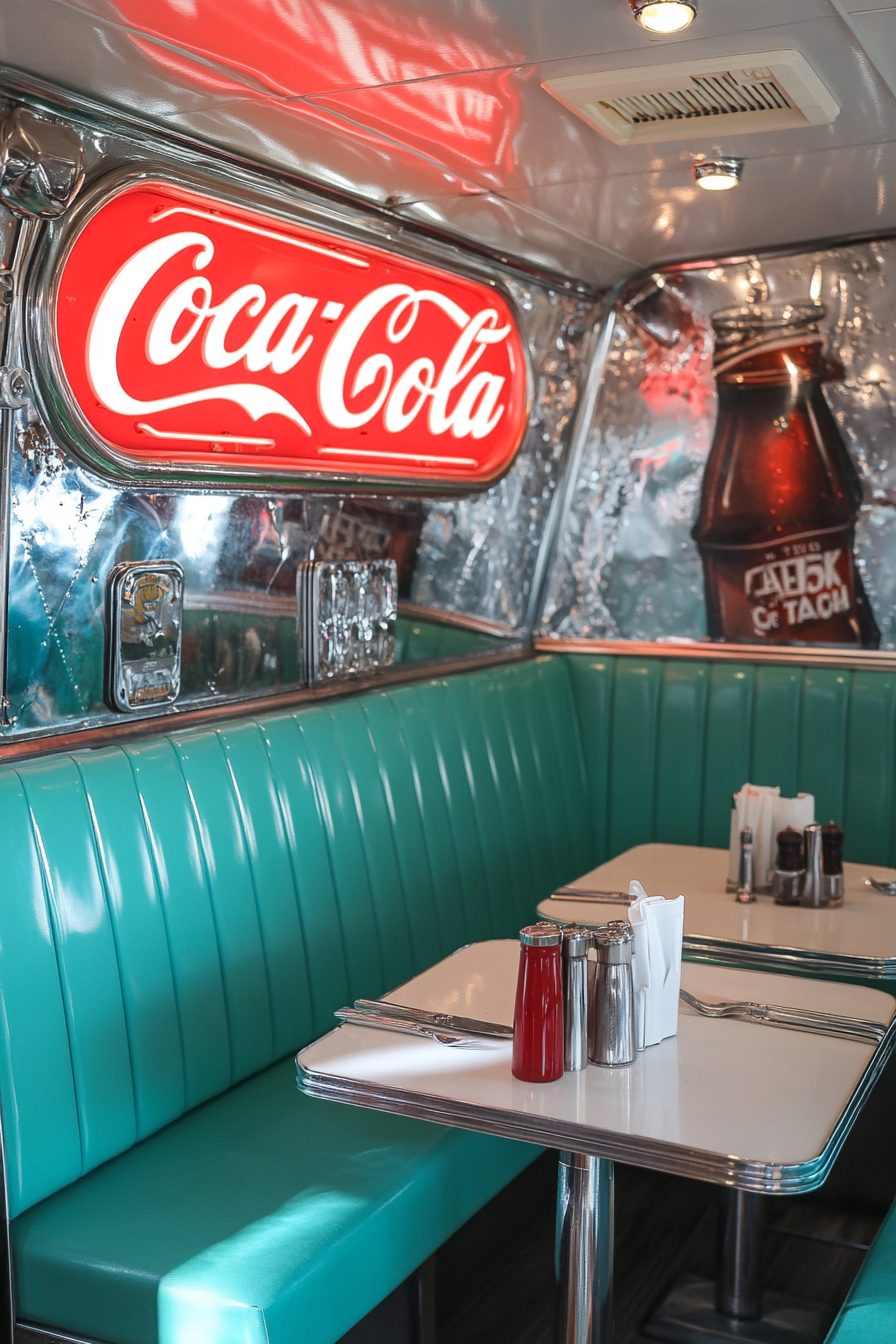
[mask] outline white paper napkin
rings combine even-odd
[[[729,854],[729,883],[736,883],[739,875],[740,833],[745,827],[751,827],[753,843],[753,862],[754,886],[766,887],[769,881],[768,874],[774,863],[775,853],[774,807],[780,796],[780,787],[760,786],[745,783],[740,791],[735,795],[736,805],[732,819]]]
[[[801,831],[815,821],[815,800],[813,794],[801,793],[794,798],[781,797],[775,800],[773,806],[773,834],[772,865],[776,858],[776,839],[778,833],[788,827]]]
[[[681,894],[674,900],[648,896],[639,882],[631,881],[630,891],[633,901],[629,909],[629,918],[634,936],[632,965],[635,1008],[635,1033],[636,1049],[641,1050],[677,1033],[683,929],[684,898]]]

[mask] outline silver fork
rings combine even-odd
[[[680,991],[680,999],[702,1015],[714,1018],[728,1017],[751,1022],[788,1028],[853,1040],[863,1040],[879,1043],[887,1030],[884,1024],[874,1021],[818,1012],[812,1010],[747,1002],[704,1002],[683,988]]]
[[[883,894],[890,895],[896,895],[896,882],[885,882],[869,877],[864,880],[864,884]]]

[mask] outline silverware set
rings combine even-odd
[[[628,893],[619,891],[590,889],[572,886],[563,886],[553,892],[550,899],[558,900],[572,900],[609,902],[630,905],[635,898]]]
[[[880,893],[892,896],[896,894],[896,882],[883,882],[868,876],[864,881],[864,885],[872,888]]]
[[[344,1022],[428,1038],[450,1046],[470,1046],[487,1042],[511,1042],[513,1037],[512,1026],[455,1016],[382,1001],[357,999],[352,1007],[340,1008],[334,1015]]]
[[[878,1044],[886,1032],[884,1023],[798,1008],[748,1002],[705,1002],[682,988],[680,992],[680,1000],[702,1015],[712,1018],[730,1018],[766,1025],[775,1026],[853,1040],[863,1040]]]
[[[387,1002],[358,999],[353,1006],[339,1009],[334,1015],[343,1022],[397,1032],[433,1040],[448,1046],[470,1046],[487,1042],[504,1043],[512,1041],[512,1026],[444,1014]],[[880,1022],[792,1007],[750,1002],[704,1001],[682,988],[680,992],[680,1000],[703,1016],[717,1019],[727,1018],[852,1040],[859,1040],[879,1044],[886,1032],[886,1026]]]

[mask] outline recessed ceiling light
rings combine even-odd
[[[719,160],[699,162],[693,165],[694,177],[701,188],[708,191],[724,191],[735,187],[739,182],[743,168],[744,159],[734,158],[727,158]]]
[[[662,34],[669,34],[681,31],[689,25],[696,16],[697,0],[630,0],[634,16],[641,26],[650,32]]]

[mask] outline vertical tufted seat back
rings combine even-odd
[[[4,897],[0,907],[0,1086],[11,1214],[16,1214],[331,1027],[333,1009],[359,995],[378,996],[469,940],[514,934],[551,887],[586,869],[592,860],[587,789],[570,680],[564,659],[544,659],[188,732],[169,731],[126,745],[52,756],[0,769],[0,815],[4,840]]]

